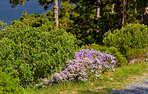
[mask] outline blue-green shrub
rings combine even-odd
[[[148,27],[143,25],[137,24],[129,24],[127,25],[122,29],[119,30],[117,29],[112,32],[110,31],[106,32],[104,35],[103,43],[107,46],[110,46],[108,47],[112,46],[116,47],[122,54],[124,54],[125,57],[126,55],[126,54],[128,50],[128,49],[133,48],[137,49],[138,48],[144,48],[148,47]]]
[[[23,87],[20,86],[20,82],[18,81],[21,81],[17,78],[13,78],[8,74],[7,74],[4,72],[2,72],[2,68],[0,66],[0,94],[23,94],[24,92],[24,91]]]
[[[60,66],[64,66],[65,62],[73,57],[75,51],[77,47],[77,43],[76,39],[72,34],[68,33],[61,29],[49,30],[51,29],[49,25],[41,25],[43,26],[37,28],[25,25],[25,24],[18,21],[12,25],[5,28],[4,28],[2,32],[0,32],[0,66],[3,67],[4,71],[8,73],[10,73],[15,77],[19,77],[21,81],[22,86],[26,86],[30,83],[38,81],[39,78],[47,77],[48,76]]]

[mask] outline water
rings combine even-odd
[[[17,5],[16,7],[12,8],[11,9],[12,4],[9,3],[9,0],[0,0],[0,20],[5,22],[6,23],[8,24],[6,25],[11,25],[11,22],[18,19],[22,16],[22,13],[25,9],[27,12],[27,14],[31,14],[35,13],[39,14],[39,15],[43,13],[47,13],[47,11],[52,9],[53,6],[49,7],[48,10],[44,11],[44,7],[40,5],[39,6],[38,0],[30,0],[27,2],[25,2],[23,6]]]

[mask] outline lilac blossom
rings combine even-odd
[[[133,64],[135,61],[135,59],[133,59],[129,62]]]
[[[116,62],[115,59],[115,57],[111,55],[106,53],[102,53],[99,51],[91,49],[92,50],[87,49],[83,49],[79,51],[80,52],[75,53],[74,59],[72,60],[68,60],[66,63],[65,69],[60,73],[56,73],[52,75],[52,76],[49,80],[45,79],[42,79],[43,81],[44,82],[35,86],[51,83],[55,83],[64,82],[64,81],[69,82],[74,81],[72,82],[79,81],[85,81],[83,82],[87,81],[89,76],[93,74],[96,78],[96,80],[99,76],[99,74],[107,70],[114,71],[114,66]]]

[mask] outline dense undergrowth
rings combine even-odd
[[[148,27],[146,25],[134,24],[127,24],[124,28],[119,30],[119,29],[114,30],[113,32],[109,31],[104,34],[104,40],[103,38],[104,45],[109,46],[109,47],[112,46],[116,47],[127,59],[129,57],[126,55],[130,49],[144,49],[148,47]]]
[[[63,91],[70,92],[71,90],[77,93],[89,93],[101,92],[99,91],[91,90],[92,87],[96,88],[97,86],[101,86],[101,89],[110,89],[114,87],[108,84],[115,84],[123,82],[130,76],[139,75],[143,72],[146,71],[147,65],[148,53],[148,29],[146,26],[138,24],[129,24],[125,26],[125,28],[118,30],[118,29],[113,32],[109,31],[105,33],[103,41],[105,45],[91,44],[86,46],[80,47],[78,46],[79,42],[76,38],[76,36],[70,33],[67,33],[65,30],[57,28],[53,28],[47,23],[37,27],[30,26],[23,22],[19,21],[15,21],[12,25],[5,27],[0,34],[0,67],[2,68],[0,72],[2,74],[10,76],[10,83],[5,77],[1,78],[0,86],[0,90],[4,90],[2,92],[22,93],[24,88],[28,87],[32,90],[36,89],[36,93],[40,90],[44,93],[55,93],[56,91],[60,92]],[[67,85],[69,87],[70,91],[67,91]],[[129,65],[132,63],[137,63],[139,64]],[[78,89],[80,84],[80,88],[84,87],[84,89]],[[110,71],[114,71],[114,67],[116,72],[108,72]],[[75,89],[70,89],[73,85]],[[9,86],[9,82],[12,87],[8,88]],[[26,91],[26,92],[34,93],[30,91]],[[14,90],[16,87],[16,91]],[[76,83],[76,85],[73,84]]]
[[[28,26],[23,23],[19,22],[18,22],[14,24],[5,28],[4,28],[2,32],[0,32],[0,65],[6,73],[10,73],[13,77],[19,77],[21,81],[21,85],[24,87],[28,85],[36,83],[41,78],[48,77],[52,72],[59,71],[58,69],[60,69],[57,67],[63,67],[65,62],[73,57],[75,50],[76,52],[77,46],[77,41],[75,37],[71,34],[61,29],[50,30],[50,26],[48,25],[44,25],[41,27],[36,28],[34,27]]]
[[[11,74],[7,74],[4,72],[2,72],[2,68],[0,66],[0,94],[14,94],[12,93],[17,94],[25,93],[24,92],[24,88],[20,85],[20,81],[19,78],[13,78],[9,75]]]

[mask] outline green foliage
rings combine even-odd
[[[135,59],[143,60],[147,58],[148,58],[148,54],[146,53],[148,53],[148,49],[129,49],[126,54],[127,58],[128,56],[128,61],[132,61],[130,60]]]
[[[77,39],[81,40],[80,43],[80,45],[90,44],[94,43],[103,44],[103,41],[102,43],[104,33],[105,33],[109,30],[113,31],[118,28],[119,29],[121,29],[122,25],[125,25],[122,22],[123,14],[123,10],[125,10],[127,11],[124,11],[125,19],[125,24],[128,23],[139,23],[139,20],[141,20],[141,16],[140,15],[144,12],[144,8],[145,6],[148,2],[147,0],[136,0],[136,2],[133,0],[127,0],[126,2],[125,9],[123,9],[123,4],[122,0],[102,0],[99,2],[96,0],[60,0],[62,1],[61,6],[61,8],[59,8],[59,27],[62,28],[67,31],[72,33],[72,34],[76,35]],[[23,17],[23,21],[32,26],[38,27],[47,22],[47,19],[43,18],[44,19],[40,18],[36,17],[38,18],[33,19],[35,18],[29,19],[31,18],[24,19]],[[46,9],[55,1],[51,0],[38,0],[39,4],[43,6]],[[54,22],[53,15],[54,14],[53,11],[54,9],[51,10],[51,11],[46,14],[49,16],[50,25],[54,26],[52,27],[56,26]],[[14,5],[23,4],[24,1],[29,1],[27,0],[10,0],[10,4],[11,3]],[[96,20],[96,10],[99,5],[100,9],[100,15],[99,20]]]
[[[122,26],[122,14],[123,2],[120,0],[102,0],[99,2],[96,0],[62,0],[65,1],[69,1],[76,4],[76,6],[72,8],[71,12],[67,13],[66,18],[67,20],[65,21],[70,22],[72,22],[68,24],[68,28],[66,24],[66,27],[65,27],[67,31],[73,33],[71,34],[75,34],[78,39],[81,40],[81,45],[90,44],[94,43],[94,42],[98,44],[103,44],[102,42],[103,38],[103,34],[109,30],[113,31],[118,28],[119,30]],[[130,23],[135,23],[140,22],[136,19],[138,15],[133,13],[134,7],[133,0],[132,2],[128,1],[126,2],[127,4],[125,14],[125,23],[132,22]],[[100,17],[98,22],[96,19],[96,9],[99,5],[100,9]],[[65,13],[65,11],[61,11],[59,16]],[[64,9],[69,12],[70,8],[68,10],[66,7],[61,8]],[[128,4],[132,4],[132,7],[130,5]],[[66,4],[67,6],[69,5],[67,4]],[[140,13],[139,10],[138,12]],[[70,14],[70,18],[69,16]],[[59,19],[60,21],[60,18]]]
[[[117,48],[120,52],[126,56],[126,54],[128,50],[128,49],[133,48],[146,48],[148,45],[148,30],[147,26],[142,25],[138,24],[130,24],[126,25],[123,29],[117,30],[119,29],[114,30],[113,32],[109,31],[104,34],[104,38],[103,41],[105,45],[111,47],[109,46],[113,46]]]
[[[69,2],[65,1],[67,2],[62,2],[61,4],[61,8],[59,8],[59,12],[60,10],[59,15],[59,22],[60,26],[58,27],[62,28],[67,31],[70,27],[70,26],[73,22],[73,20],[70,20],[72,10],[73,10],[75,6],[73,4],[69,4]]]
[[[7,23],[5,23],[2,21],[0,21],[0,27],[1,25],[0,29],[4,28],[5,26],[6,28]]]
[[[77,47],[77,44],[76,39],[72,34],[68,33],[61,29],[49,30],[52,28],[47,24],[37,28],[29,26],[21,22],[18,21],[12,25],[5,28],[4,28],[2,32],[0,32],[0,66],[3,67],[3,68],[5,72],[10,73],[15,77],[19,77],[21,81],[22,86],[25,86],[33,82],[38,82],[39,78],[43,78],[47,77],[59,67],[63,67],[65,63],[68,59],[72,59],[72,58]]]
[[[37,14],[36,13],[29,15],[28,15],[26,11],[23,11],[22,15],[23,13],[23,16],[19,18],[19,22],[20,21],[24,23],[29,26],[36,27],[42,26],[42,25],[47,23],[48,22],[47,15],[43,13],[42,15],[41,13],[41,17]],[[12,24],[13,24],[18,21],[13,21]]]
[[[2,72],[2,68],[0,66],[0,94],[23,94],[24,92],[24,91],[23,87],[20,86],[20,82],[18,81],[21,81],[17,78],[13,78],[8,74],[7,74],[4,72]]]
[[[89,45],[88,48],[97,50],[104,53],[106,52],[111,54],[115,57],[116,61],[116,67],[119,67],[120,65],[120,67],[124,65],[127,65],[127,61],[125,57],[117,50],[118,49],[114,47],[100,46],[102,45],[93,44],[91,45]]]
[[[119,6],[115,5],[114,12],[112,12],[112,9],[113,5],[111,4],[107,4],[106,6],[102,8],[100,13],[101,13],[100,21],[99,22],[99,26],[100,28],[99,29],[102,33],[102,35],[109,30],[113,31],[114,30],[118,28],[121,28],[122,24],[121,26],[121,21],[118,16],[118,14],[116,10],[118,7]]]

